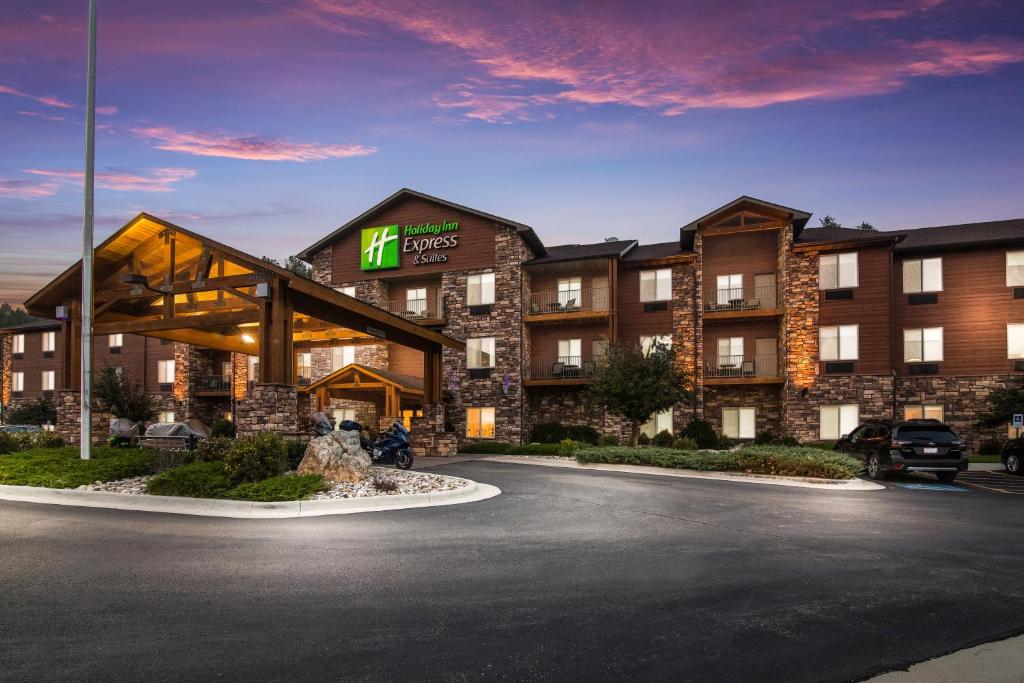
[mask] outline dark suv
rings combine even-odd
[[[869,477],[876,480],[885,479],[890,472],[933,472],[941,482],[952,482],[960,471],[968,470],[968,454],[965,442],[948,426],[937,420],[918,419],[901,421],[891,420],[869,421],[857,427],[854,431],[840,439],[835,445],[835,450],[845,453],[864,461]]]
[[[1024,475],[1024,467],[1021,466],[1024,461],[1024,436],[1008,440],[1002,450],[1001,460],[1009,473],[1017,475]]]

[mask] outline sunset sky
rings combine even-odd
[[[282,258],[305,247],[404,185],[532,225],[547,244],[597,240],[612,235],[652,242],[673,240],[679,226],[744,193],[795,207],[855,225],[865,219],[884,230],[1024,216],[1024,3],[1014,0],[740,0],[486,2],[467,0],[100,0],[97,160],[97,242],[142,209],[252,253]],[[81,245],[86,0],[4,0],[0,10],[0,301],[20,302],[77,258]]]

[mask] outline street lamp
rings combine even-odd
[[[91,382],[93,315],[93,246],[94,210],[95,127],[96,38],[96,0],[89,0],[86,114],[86,147],[84,177],[83,251],[82,266],[81,376],[80,456],[84,461],[91,458]]]

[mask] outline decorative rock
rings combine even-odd
[[[321,474],[326,480],[334,483],[363,481],[367,476],[371,462],[369,455],[362,449],[358,432],[335,431],[327,436],[311,439],[297,470],[297,474]]]

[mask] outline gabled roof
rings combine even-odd
[[[407,197],[416,198],[434,203],[514,228],[527,244],[536,256],[543,256],[548,252],[532,228],[524,224],[464,206],[407,188],[403,188],[340,227],[321,240],[300,252],[298,257],[309,262],[319,252],[348,231],[360,226],[373,215]]]
[[[37,330],[56,329],[61,327],[61,322],[56,320],[44,319],[31,321],[2,328],[0,328],[0,334],[9,333],[18,333]]]
[[[547,255],[527,261],[528,265],[600,258],[621,258],[626,254],[637,244],[636,240],[612,240],[598,243],[560,245],[547,248]]]
[[[386,384],[392,385],[404,393],[423,393],[423,378],[393,372],[385,369],[373,368],[357,363],[351,363],[307,386],[299,387],[299,391],[306,393],[311,393],[321,388],[327,387],[349,375],[360,373]]]
[[[627,253],[623,260],[625,262],[630,262],[666,258],[686,254],[691,254],[693,251],[687,251],[682,249],[678,241],[658,243],[646,245],[638,245]]]
[[[760,209],[766,211],[770,214],[780,214],[791,220],[797,232],[801,231],[811,216],[811,213],[806,212],[756,198],[744,195],[704,215],[681,228],[681,232],[691,232],[702,226],[712,218],[749,208],[756,210]]]
[[[795,245],[810,244],[849,243],[867,244],[871,243],[886,244],[892,244],[900,242],[905,236],[904,232],[865,230],[855,228],[833,227],[806,228],[794,241]]]
[[[935,249],[946,249],[970,246],[984,246],[1015,242],[1024,244],[1024,218],[1016,219],[920,228],[900,231],[906,235],[906,239],[897,246],[896,250],[902,252]]]

